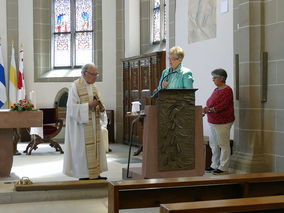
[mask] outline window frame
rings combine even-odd
[[[81,65],[76,65],[76,34],[87,32],[85,33],[91,33],[92,43],[92,60],[94,63],[95,57],[95,46],[94,48],[95,42],[95,29],[94,31],[95,25],[94,19],[95,15],[94,0],[90,0],[92,1],[92,19],[90,22],[92,25],[92,30],[81,31],[77,31],[76,28],[76,1],[78,0],[70,0],[70,20],[71,24],[70,25],[71,29],[70,32],[55,32],[55,14],[54,8],[55,0],[52,0],[52,4],[51,29],[51,43],[50,41],[51,47],[51,66],[52,70],[75,69],[79,69],[83,66]],[[54,45],[55,41],[55,35],[59,35],[61,34],[70,34],[71,39],[70,44],[71,47],[70,52],[70,66],[54,66],[55,62],[55,49]]]
[[[159,5],[160,11],[160,40],[158,41],[154,41],[154,11],[156,8],[154,6],[154,1],[156,0],[151,0],[151,10],[150,14],[151,16],[150,20],[151,24],[150,23],[151,28],[150,33],[151,31],[151,40],[152,45],[156,45],[161,43],[162,42],[166,42],[166,37],[165,33],[166,29],[165,30],[166,26],[165,22],[166,16],[165,18],[166,13],[166,9],[167,3],[166,5],[166,0],[160,0],[160,7]]]

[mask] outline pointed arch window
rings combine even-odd
[[[93,19],[94,15],[93,13],[94,9],[93,0],[53,0],[53,24],[52,49],[52,60],[53,68],[74,68],[79,67],[87,63],[94,61],[94,46],[94,34],[93,30],[94,28],[93,23],[94,23]]]
[[[153,9],[152,14],[152,38],[153,44],[157,44],[161,42],[162,41],[166,41],[166,4],[165,0],[152,0]]]

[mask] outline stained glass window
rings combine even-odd
[[[166,28],[167,30],[166,26],[167,22],[166,23],[167,18],[166,7],[167,6],[165,2],[164,7],[164,22],[163,37],[164,42],[166,39],[166,31],[167,33]]]
[[[54,66],[57,67],[66,66],[70,66],[70,62],[71,44],[71,35],[69,34],[56,34],[54,37],[55,53],[54,58],[56,59],[54,62]]]
[[[153,44],[158,43],[162,40],[164,40],[165,42],[166,36],[166,5],[165,0],[152,0],[153,6],[153,11],[152,24],[153,28],[152,32]]]
[[[55,68],[64,67],[74,67],[81,66],[87,63],[93,62],[93,0],[54,0],[54,16],[53,20],[54,26],[53,46],[54,51],[53,58],[53,65]]]
[[[92,46],[93,48],[92,40],[92,33],[89,33],[86,32],[82,33],[77,33],[76,36],[76,65],[83,65],[89,62],[92,62]]]
[[[54,31],[59,33],[62,32],[70,32],[71,28],[70,29],[71,23],[71,7],[70,0],[55,0],[54,5],[54,13],[55,25],[54,23],[55,28]]]
[[[154,0],[153,17],[153,42],[156,43],[154,42],[159,42],[161,39],[160,35],[161,37],[160,31],[161,33],[160,24],[160,20],[161,16],[160,11],[160,0]]]
[[[92,0],[82,0],[78,1],[78,0],[76,2],[76,31],[83,31],[92,30],[92,23],[91,23],[93,19],[92,16]]]

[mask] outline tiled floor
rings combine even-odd
[[[64,155],[54,151],[56,150],[47,144],[40,144],[38,149],[33,151],[31,155],[27,155],[23,153],[27,144],[25,143],[21,143],[18,145],[18,149],[22,154],[23,155],[14,156],[13,166],[12,168],[10,180],[17,179],[24,177],[28,177],[34,181],[39,181],[43,182],[48,181],[77,180],[73,178],[66,176],[62,173],[63,163],[63,157]],[[120,144],[110,144],[112,152],[107,153],[108,168],[107,172],[102,173],[102,176],[107,176],[109,180],[120,180],[122,176],[122,168],[127,167],[128,153],[128,146]],[[142,155],[135,157],[131,157],[131,162],[134,162],[130,165],[141,165]],[[136,147],[131,150],[135,151]],[[61,145],[63,149],[64,149],[64,145]]]
[[[55,152],[54,149],[45,144],[41,144],[37,150],[33,151],[32,155],[28,156],[24,154],[18,156],[14,156],[14,160],[10,178],[0,178],[0,195],[13,190],[13,184],[7,184],[7,183],[16,181],[25,176],[30,178],[34,182],[59,181],[77,180],[66,176],[62,173],[63,161],[63,155]],[[0,207],[0,213],[24,212],[33,213],[41,212],[42,213],[48,212],[58,213],[56,212],[65,213],[73,213],[77,212],[84,213],[107,213],[107,198],[99,198],[97,199],[70,200],[39,202],[25,203],[1,204]],[[122,168],[127,168],[128,146],[123,145],[111,144],[112,152],[107,154],[108,164],[108,171],[101,175],[108,177],[108,180],[122,180]],[[159,212],[159,208],[151,208],[147,209],[122,210],[121,213],[137,213],[148,212],[150,213]],[[136,167],[141,165],[141,160],[142,156],[132,157],[133,162],[131,166]],[[22,153],[25,149],[27,143],[20,143],[18,146],[18,150]],[[133,152],[137,150],[134,147]]]
[[[80,200],[71,200],[63,201],[45,202],[28,203],[8,204],[4,204],[0,205],[0,213],[57,213],[107,213],[107,197],[102,199],[94,199],[86,200],[88,199]],[[158,213],[160,208],[148,208],[146,209],[121,210],[120,209],[120,213]]]

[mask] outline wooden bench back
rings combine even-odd
[[[284,172],[279,172],[275,173],[273,172],[271,173],[263,173],[241,174],[220,175],[208,176],[182,177],[178,178],[151,179],[133,180],[111,181],[109,182],[110,186],[119,189],[117,190],[128,189],[126,190],[133,189],[139,189],[156,187],[167,187],[190,186],[198,185],[217,184],[235,183],[246,182],[253,182],[280,181],[284,181]]]
[[[211,212],[211,213],[218,212],[238,212],[247,211],[274,210],[276,209],[281,211],[278,212],[282,212],[280,209],[284,209],[284,195],[280,195],[276,196],[255,197],[249,198],[229,199],[221,200],[201,201],[193,202],[179,203],[165,204],[161,204],[160,209],[160,213],[184,213],[188,212],[192,213]]]
[[[278,173],[266,173],[244,174],[237,174],[213,176],[191,177],[176,178],[156,179],[134,180],[115,181],[109,182],[108,191],[109,213],[117,213],[119,209],[157,207],[163,203],[167,203],[184,202],[208,200],[238,198],[277,195],[284,194],[284,172]]]

